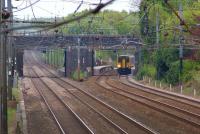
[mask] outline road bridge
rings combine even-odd
[[[69,35],[65,36],[61,35],[55,35],[43,36],[45,35],[38,36],[40,35],[29,36],[23,35],[25,36],[14,36],[14,45],[18,48],[28,48],[37,46],[41,47],[45,47],[49,46],[54,47],[65,47],[71,45],[77,45],[79,37],[81,40],[81,45],[84,46],[92,46],[96,45],[97,46],[102,45],[100,46],[108,47],[116,45],[122,44],[127,41],[130,42],[129,45],[137,46],[139,41],[139,39],[134,37],[135,36],[113,36],[95,35]]]
[[[137,67],[139,63],[139,57],[140,47],[141,45],[139,39],[134,37],[135,36],[114,36],[94,35],[70,35],[66,36],[60,35],[32,35],[23,35],[19,36],[14,36],[14,44],[19,53],[20,51],[23,56],[23,50],[29,50],[34,48],[37,47],[37,49],[46,50],[50,49],[52,52],[52,49],[56,48],[60,48],[69,49],[70,51],[69,47],[72,46],[71,48],[76,47],[69,54],[69,51],[67,56],[68,58],[72,56],[73,54],[74,59],[76,59],[77,51],[78,39],[80,39],[80,47],[82,51],[84,50],[89,52],[86,52],[83,57],[88,57],[87,54],[91,55],[88,59],[88,64],[86,65],[89,65],[91,61],[91,57],[93,57],[90,51],[92,49],[88,49],[88,47],[95,49],[111,49],[115,50],[120,49],[128,49],[132,48],[135,49],[136,65]],[[18,61],[23,61],[23,57],[16,57],[21,59]],[[73,63],[69,64],[72,65],[72,64]],[[23,76],[23,71],[22,74]]]

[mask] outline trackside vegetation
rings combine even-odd
[[[199,45],[198,41],[191,39],[197,39],[200,35],[200,29],[196,24],[200,24],[200,2],[197,0],[168,0],[168,2],[177,14],[181,3],[183,10],[183,17],[186,25],[188,25],[189,29],[192,33],[189,32],[187,28],[183,25],[183,35],[184,39],[183,43],[189,47],[183,49],[183,61],[182,74],[180,71],[179,47],[180,37],[180,28],[179,30],[180,21],[170,7],[162,0],[142,0],[139,6],[139,11],[135,12],[131,12],[121,11],[122,12],[105,10],[94,16],[94,15],[89,16],[83,19],[78,22],[73,22],[68,25],[64,26],[58,30],[58,32],[69,35],[80,34],[114,35],[122,36],[127,35],[136,37],[141,39],[141,41],[146,45],[142,47],[141,54],[141,59],[137,75],[136,76],[137,79],[142,79],[144,75],[156,80],[161,81],[168,84],[172,84],[174,86],[178,86],[182,82],[187,90],[190,90],[187,88],[199,89],[200,81],[200,53],[199,49],[190,49],[192,45]],[[97,59],[109,59],[109,57],[114,59],[115,53],[109,52],[104,52],[100,50],[96,52]],[[72,14],[65,17],[65,19],[73,18],[74,14]],[[86,10],[75,14],[75,16],[82,14],[88,10]],[[158,25],[159,30],[156,36],[156,25]],[[158,39],[159,43],[157,45],[156,40]]]

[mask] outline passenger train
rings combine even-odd
[[[134,66],[135,61],[135,57],[131,55],[120,55],[119,57],[118,55],[117,62],[117,70],[119,75],[128,75],[132,73],[132,69],[136,66]]]

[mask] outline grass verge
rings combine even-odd
[[[7,110],[8,118],[8,134],[15,134],[16,128],[16,117],[17,105],[19,101],[20,95],[19,91],[20,92],[18,88],[13,88],[12,92],[13,98],[13,100],[9,101],[8,102],[8,112]]]

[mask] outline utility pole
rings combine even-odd
[[[45,48],[45,64],[47,64],[47,48]]]
[[[156,40],[157,52],[159,52],[160,53],[159,47],[160,49],[159,40],[159,12],[157,7],[156,12]],[[160,67],[157,67],[157,78],[159,81],[160,77]]]
[[[183,23],[184,22],[180,21],[180,30],[179,45],[180,43],[179,48],[179,53],[180,65],[179,70],[180,68],[179,81],[179,82],[181,90],[181,92],[183,87],[182,84],[182,77],[183,63],[183,45],[184,41],[183,43],[184,38],[183,33],[183,26],[182,28]],[[182,19],[183,21],[183,9],[181,0],[179,2],[179,15]]]
[[[142,30],[142,31],[145,36],[149,34],[149,26],[148,22],[149,24],[148,19],[148,14],[147,5],[145,5],[143,10],[144,10],[145,13],[144,16],[142,23],[144,24],[144,26]]]
[[[54,63],[54,68],[56,68],[56,49],[54,48],[53,52],[54,60],[53,65]]]
[[[6,134],[8,133],[7,122],[7,61],[6,63],[7,59],[7,51],[6,47],[7,41],[7,35],[6,35],[7,33],[4,34],[3,43],[3,56],[2,54],[3,58],[3,65],[2,69],[3,73],[2,71],[3,77],[3,81],[2,79],[3,87],[2,85],[3,89],[2,87],[3,91],[3,133],[1,134]]]
[[[64,70],[65,74],[64,72],[66,78],[67,76],[67,51],[65,47],[64,52]]]
[[[78,38],[78,43],[77,54],[78,64],[77,69],[78,77],[78,81],[80,81],[80,38]]]
[[[92,57],[91,70],[91,74],[93,77],[94,73],[94,52],[95,54],[94,49],[94,42],[92,42],[92,52],[91,53]],[[91,25],[93,21],[94,17],[95,16],[92,16],[90,21],[88,21],[89,24],[88,29],[88,33],[91,34],[92,33],[91,30]]]
[[[2,38],[2,34],[0,34],[0,108],[1,106],[0,111],[0,133],[3,133],[3,117],[2,119],[3,115],[3,111],[2,110],[3,104],[2,97],[3,99],[2,85],[3,85],[2,82],[2,78],[3,80],[2,75],[2,70],[1,72],[2,68],[2,51],[3,53],[2,46],[3,43]],[[2,14],[1,16],[2,12],[2,0],[0,0],[0,21],[1,23],[2,21]],[[0,23],[0,32],[2,32],[2,24]]]
[[[94,50],[94,46],[92,49],[92,60],[91,71],[93,77],[94,75],[94,52],[95,54]]]
[[[12,89],[13,85],[14,73],[14,66],[13,62],[14,54],[14,50],[12,44],[13,44],[12,39],[12,37],[8,37],[8,59],[9,63],[8,68],[8,94],[9,100],[12,100]],[[7,0],[7,5],[8,11],[10,14],[10,19],[9,17],[10,23],[8,23],[8,28],[12,28],[13,24],[12,25],[13,18],[12,9],[12,5],[11,0]],[[12,35],[12,32],[10,32],[10,35]]]
[[[53,60],[52,51],[52,47],[50,50],[50,64],[51,68],[53,64]]]
[[[48,60],[48,63],[46,64],[50,65],[50,50],[49,47],[47,53],[48,51],[48,58],[47,56]]]
[[[1,50],[0,56],[1,60],[0,58],[0,65],[1,69],[0,67],[1,76],[0,80],[1,84],[0,83],[1,87],[0,86],[1,93],[1,134],[6,134],[8,133],[7,124],[7,71],[6,66],[7,68],[6,63],[7,65],[6,60],[6,41],[7,39],[5,37],[5,33],[4,33],[0,35],[1,36],[0,45],[0,52]],[[5,0],[0,0],[0,22],[2,22],[3,19],[2,16],[3,9],[5,9]],[[0,32],[2,32],[5,27],[5,24],[3,23],[0,23]]]
[[[156,43],[158,49],[159,47],[159,12],[157,8],[156,15]]]
[[[56,68],[58,68],[58,48],[56,49],[55,47],[56,59]]]

